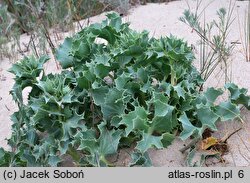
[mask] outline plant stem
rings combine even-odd
[[[188,145],[187,145],[179,150],[182,154],[183,153],[188,149],[196,144],[201,138],[199,137],[194,138]]]
[[[171,85],[175,86],[176,84],[176,73],[174,69],[174,60],[171,59],[170,61],[171,69]]]

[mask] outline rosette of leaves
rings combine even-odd
[[[56,57],[63,69],[60,74],[40,74],[43,70],[41,66],[47,59],[43,58],[38,59],[28,58],[14,65],[11,70],[16,76],[12,94],[14,98],[19,98],[19,111],[13,114],[12,119],[14,123],[12,136],[9,142],[13,149],[13,154],[17,154],[17,158],[12,158],[11,163],[17,159],[22,163],[10,165],[15,166],[61,166],[67,157],[70,157],[76,166],[113,166],[107,157],[118,153],[118,150],[124,147],[134,147],[131,166],[150,166],[151,162],[146,150],[153,147],[160,149],[165,148],[170,145],[175,137],[176,132],[180,131],[180,138],[184,140],[190,137],[199,138],[207,127],[216,131],[216,121],[226,121],[241,117],[238,105],[246,95],[245,91],[234,87],[229,88],[233,97],[227,101],[219,104],[214,103],[218,96],[223,93],[221,89],[210,88],[202,94],[198,89],[203,82],[197,70],[191,65],[194,57],[190,47],[182,40],[175,37],[149,38],[148,32],[144,31],[140,33],[130,29],[128,23],[122,23],[121,17],[115,13],[107,14],[107,19],[102,22],[86,27],[74,36],[66,39],[62,45],[57,49]],[[31,86],[32,90],[29,94],[29,100],[26,106],[22,102],[21,91],[27,86]],[[16,70],[15,68],[21,68],[24,66],[31,69]],[[19,88],[18,92],[15,88]]]

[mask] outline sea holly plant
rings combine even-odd
[[[220,89],[210,88],[203,92],[199,91],[199,87],[203,84],[200,74],[192,64],[194,57],[190,47],[184,41],[173,36],[158,39],[149,37],[147,31],[137,32],[129,28],[129,24],[123,23],[120,16],[115,13],[107,14],[107,19],[102,22],[88,26],[72,37],[66,38],[63,44],[57,49],[56,56],[63,69],[60,74],[45,74],[42,66],[49,58],[45,56],[37,59],[33,57],[27,57],[12,66],[10,70],[15,76],[15,83],[11,92],[20,109],[12,115],[12,135],[9,141],[12,151],[8,152],[0,148],[0,166],[63,166],[66,160],[71,158],[75,166],[115,166],[114,162],[109,161],[109,156],[118,154],[119,149],[130,147],[134,147],[134,152],[131,156],[131,166],[152,166],[147,150],[151,148],[163,149],[169,146],[177,135],[184,140],[190,137],[200,138],[205,129],[216,130],[216,122],[240,118],[239,103],[249,108],[249,100],[245,89],[239,89],[235,84],[229,84],[225,86],[231,93],[229,100],[215,105],[216,98],[224,92]],[[22,90],[27,87],[33,88],[28,96],[28,104],[23,103]]]

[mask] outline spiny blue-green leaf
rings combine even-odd
[[[216,123],[219,118],[218,115],[211,110],[211,108],[206,106],[202,104],[198,104],[200,105],[197,105],[197,113],[198,121],[199,119],[202,125],[203,128],[205,126],[211,129],[212,130],[217,130],[215,123]]]
[[[80,121],[84,119],[84,115],[79,115],[75,112],[74,112],[71,118],[67,119],[65,120],[67,121],[61,121],[62,129],[63,137],[62,135],[62,140],[65,141],[66,141],[72,137],[73,137],[74,133],[74,132],[76,129],[77,128],[82,129],[80,130],[85,130],[86,128],[84,124],[80,124],[83,123]]]
[[[183,129],[180,135],[180,138],[183,140],[185,140],[192,135],[198,132],[199,131],[198,128],[193,125],[190,121],[185,112],[184,114],[183,114],[179,117],[179,121],[181,122]]]
[[[38,138],[38,136],[35,130],[36,129],[31,129],[27,131],[26,134],[27,142],[32,145],[36,143],[36,141]]]
[[[10,166],[11,160],[11,152],[5,151],[1,146],[0,151],[0,167],[6,167]]]
[[[203,95],[204,98],[203,99],[205,103],[208,103],[208,105],[212,105],[218,97],[219,96],[224,93],[223,92],[221,89],[219,89],[217,90],[212,87],[213,88],[208,88],[204,94]]]
[[[142,140],[138,142],[136,147],[134,147],[142,153],[145,153],[149,148],[156,147],[158,149],[160,149],[164,148],[164,147],[161,141],[162,140],[162,136],[154,136],[147,133],[143,133],[142,138]]]
[[[173,118],[172,114],[174,109],[174,107],[168,104],[169,98],[162,93],[154,93],[154,102],[155,110],[154,117],[152,121],[152,125],[151,130],[159,132],[171,132],[173,129],[177,124],[177,120]]]
[[[193,103],[193,98],[192,97],[188,97],[186,100],[180,101],[179,105],[180,105],[179,111],[180,110],[182,112],[188,111],[192,109],[193,109],[193,106],[194,108],[192,101]]]
[[[100,135],[98,139],[92,138],[83,139],[82,138],[81,143],[78,149],[81,150],[86,150],[92,154],[89,156],[88,157],[90,162],[94,165],[103,164],[100,166],[105,166],[106,161],[105,159],[107,155],[111,155],[117,153],[118,145],[121,138],[122,132],[123,131],[117,130],[108,130],[106,127],[104,122],[99,125],[98,126],[100,133]]]
[[[243,88],[240,89],[238,86],[233,83],[228,83],[225,85],[225,89],[226,87],[230,92],[232,101],[233,100],[237,100],[240,96],[242,94],[246,95],[245,94],[247,93],[247,89]]]
[[[178,96],[179,97],[183,97],[181,98],[185,99],[185,91],[182,86],[181,87],[179,84],[175,86],[173,86],[175,92],[176,90],[176,92]]]
[[[219,116],[221,121],[225,121],[232,120],[236,118],[240,118],[240,112],[239,107],[234,104],[230,103],[232,102],[226,101],[228,102],[223,102],[219,104],[219,105],[215,107],[215,113]]]
[[[65,140],[67,141],[58,141],[58,149],[60,153],[60,155],[62,155],[66,154],[67,151],[69,147],[69,144],[72,142],[69,140]]]
[[[45,152],[41,144],[39,145],[35,145],[33,150],[33,154],[36,160],[36,161],[43,156]]]
[[[174,108],[168,104],[169,98],[162,93],[156,93],[155,91],[154,96],[154,103],[153,101],[155,108],[155,116],[166,116],[169,112],[170,111],[172,112]]]
[[[156,116],[152,119],[151,126],[151,130],[159,133],[167,132],[171,132],[178,124],[176,117],[172,115],[173,110],[175,108],[169,109],[168,115],[167,113],[165,116]]]
[[[147,131],[149,127],[148,123],[148,119],[147,118],[148,114],[146,110],[142,107],[136,107],[134,111],[129,112],[128,114],[124,114],[122,117],[122,119],[119,124],[123,124],[126,125],[126,130],[125,128],[126,136],[128,136],[132,131],[137,130]]]
[[[80,130],[82,131],[80,131],[82,135],[82,137],[80,138],[87,139],[95,139],[96,137],[96,133],[95,129],[88,129],[84,131]]]
[[[54,151],[56,146],[58,145],[53,142],[56,142],[55,139],[54,139],[49,136],[41,140],[39,145],[35,145],[33,150],[32,155],[35,159],[36,162],[39,163],[44,163],[43,167],[44,166],[49,166],[45,164],[49,163],[47,162],[48,158],[52,155],[52,156],[55,155],[55,152],[52,151]],[[42,162],[41,161],[42,159]]]
[[[50,102],[54,102],[59,104],[60,105],[62,103],[71,103],[71,98],[72,96],[70,92],[71,92],[71,90],[69,86],[65,84],[65,79],[63,75],[58,75],[58,74],[56,75],[49,75],[49,77],[47,77],[45,81],[39,81],[36,85],[45,93],[44,98],[46,101],[46,103]]]
[[[138,152],[144,153],[150,148],[154,147],[158,149],[166,148],[167,147],[171,144],[174,139],[174,135],[173,135],[169,133],[165,133],[160,136],[155,136],[148,133],[142,133],[142,137],[141,141],[138,142],[136,147],[135,148],[140,151]]]
[[[71,54],[71,50],[73,39],[74,38],[66,38],[63,43],[57,50],[56,53],[56,58],[60,63],[63,69],[65,69],[73,66],[74,62],[73,64],[73,56]]]
[[[197,118],[200,122],[201,123],[201,127],[197,127],[192,124],[186,114],[187,113],[182,114],[179,119],[179,120],[182,124],[183,130],[180,135],[180,137],[183,141],[192,135],[198,135],[201,137],[204,130],[207,128],[214,130],[217,130],[216,125],[217,120],[218,122],[219,116],[211,108],[206,105],[202,104],[200,104],[196,106],[197,108],[196,110],[197,114]]]
[[[119,32],[121,28],[122,24],[122,21],[120,16],[116,13],[110,13],[106,15],[109,19],[110,22],[109,23],[110,26],[115,28],[116,31]]]
[[[108,88],[109,87],[103,86],[100,87],[92,90],[92,96],[94,101],[96,105],[100,106],[100,105],[104,104],[105,100],[105,97],[104,97],[108,92],[109,91]]]
[[[221,156],[220,152],[216,151],[201,151],[196,149],[198,148],[194,148],[192,149],[188,152],[188,154],[186,160],[186,165],[190,167],[203,167],[205,163],[207,158],[210,157],[215,157],[220,160]]]
[[[95,55],[95,57],[93,61],[98,64],[103,64],[104,66],[108,66],[109,68],[110,64],[111,56],[107,54],[104,54],[100,55]]]
[[[130,167],[137,166],[148,167],[152,166],[152,162],[150,158],[148,153],[146,152],[142,154],[143,153],[137,152],[135,152],[131,154],[131,158],[132,160],[129,165]]]
[[[99,140],[98,138],[99,144],[99,153],[104,156],[112,154],[115,154],[117,151],[119,142],[121,138],[122,132],[121,130],[109,130],[105,127],[104,123],[98,126],[99,129],[101,134],[100,135]]]
[[[89,56],[90,52],[90,46],[88,42],[86,41],[88,40],[79,41],[81,40],[75,40],[72,44],[73,53],[71,54],[75,55],[73,56],[81,60],[87,58]]]
[[[123,73],[115,79],[115,82],[117,89],[122,90],[130,79],[131,79],[130,74],[126,73]]]
[[[144,83],[148,83],[147,82],[149,78],[147,77],[149,77],[148,74],[145,69],[141,68],[140,67],[137,71],[137,78],[138,78],[140,82]]]
[[[118,116],[114,116],[114,118],[113,116],[110,122],[111,126],[118,128],[121,124],[120,121],[121,123],[122,118]]]
[[[231,99],[233,103],[238,104],[236,105],[240,104],[244,105],[247,109],[250,109],[250,96],[247,96],[247,89],[243,88],[240,88],[236,85],[232,83],[229,83],[225,85],[225,89],[226,87],[230,92],[231,95],[230,98]]]
[[[73,146],[80,143],[81,145],[80,144],[79,149],[84,149],[83,143],[81,143],[85,140],[88,140],[86,141],[91,140],[89,141],[94,140],[96,144],[96,135],[97,135],[95,130],[93,129],[89,129],[85,128],[87,129],[77,131],[77,132],[73,137],[73,141],[71,141]]]
[[[114,116],[123,114],[125,109],[125,105],[123,100],[124,98],[124,92],[122,91],[120,91],[115,88],[112,89],[111,88],[107,94],[106,94],[105,98],[104,103],[101,104],[101,110],[103,114],[103,118],[106,120],[109,120]]]
[[[80,147],[79,145],[78,150],[85,150],[92,154],[93,155],[98,152],[98,145],[99,147],[97,139],[82,139],[81,142]]]
[[[111,71],[110,68],[111,67],[108,67],[102,64],[97,64],[94,69],[94,72],[96,76],[100,78],[104,78],[104,77],[108,76],[109,72]]]
[[[116,56],[115,61],[117,61],[117,62],[121,68],[124,68],[126,64],[127,64],[131,61],[133,57],[132,56],[124,55],[118,55],[120,56]]]
[[[86,77],[82,76],[82,77],[77,78],[77,83],[79,88],[84,89],[89,89],[90,87],[91,86],[89,81]]]
[[[38,167],[42,165],[38,163],[40,162],[37,162],[35,158],[30,151],[31,150],[25,150],[22,157],[21,157],[23,161],[27,162],[27,166],[30,167]]]
[[[57,156],[53,155],[55,156],[50,156],[48,160],[48,164],[53,167],[57,167],[58,163],[62,162],[61,161],[61,159]]]
[[[97,26],[97,24],[93,25],[92,24],[89,28],[92,33],[100,38],[102,38],[109,42],[110,44],[114,44],[116,40],[117,34],[116,30],[109,26],[102,27],[102,28]]]
[[[25,80],[23,79],[25,78],[33,79],[37,77],[38,77],[41,72],[43,69],[43,64],[50,59],[49,58],[48,56],[42,56],[38,59],[37,59],[33,56],[29,56],[31,57],[26,57],[19,62],[12,65],[12,66],[9,70],[9,72],[13,73],[17,77],[25,77],[21,79]]]
[[[162,142],[164,148],[166,148],[170,145],[171,145],[173,141],[175,138],[176,137],[172,134],[168,133],[164,133],[163,135],[162,133],[162,138],[161,142]]]
[[[4,158],[5,154],[5,151],[1,146],[0,151],[0,159]]]

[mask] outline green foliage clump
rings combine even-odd
[[[13,132],[9,142],[13,149],[11,153],[0,150],[0,165],[23,166],[62,166],[66,156],[71,156],[76,166],[113,166],[106,157],[118,153],[118,149],[134,146],[134,152],[131,157],[132,159],[131,166],[135,165],[150,166],[151,162],[146,150],[153,147],[160,149],[168,147],[174,139],[176,132],[180,132],[180,138],[184,140],[191,136],[195,138],[200,137],[206,128],[216,130],[216,121],[225,121],[240,117],[240,111],[237,105],[242,103],[248,107],[250,100],[245,91],[232,84],[225,86],[230,90],[232,97],[227,101],[215,105],[216,98],[223,93],[221,89],[210,88],[201,94],[198,89],[203,82],[200,75],[192,64],[194,57],[190,47],[182,40],[173,37],[149,38],[146,31],[139,33],[129,28],[128,23],[122,23],[121,17],[114,13],[107,15],[107,19],[102,22],[88,26],[78,33],[74,37],[66,38],[63,44],[57,49],[56,56],[63,69],[60,74],[44,74],[42,64],[49,60],[46,56],[36,59],[32,57],[28,57],[13,65],[10,71],[15,74],[15,84],[11,92],[14,99],[19,105],[19,110],[12,115],[13,127]],[[23,104],[22,91],[27,86],[32,88],[28,98],[28,104]]]

